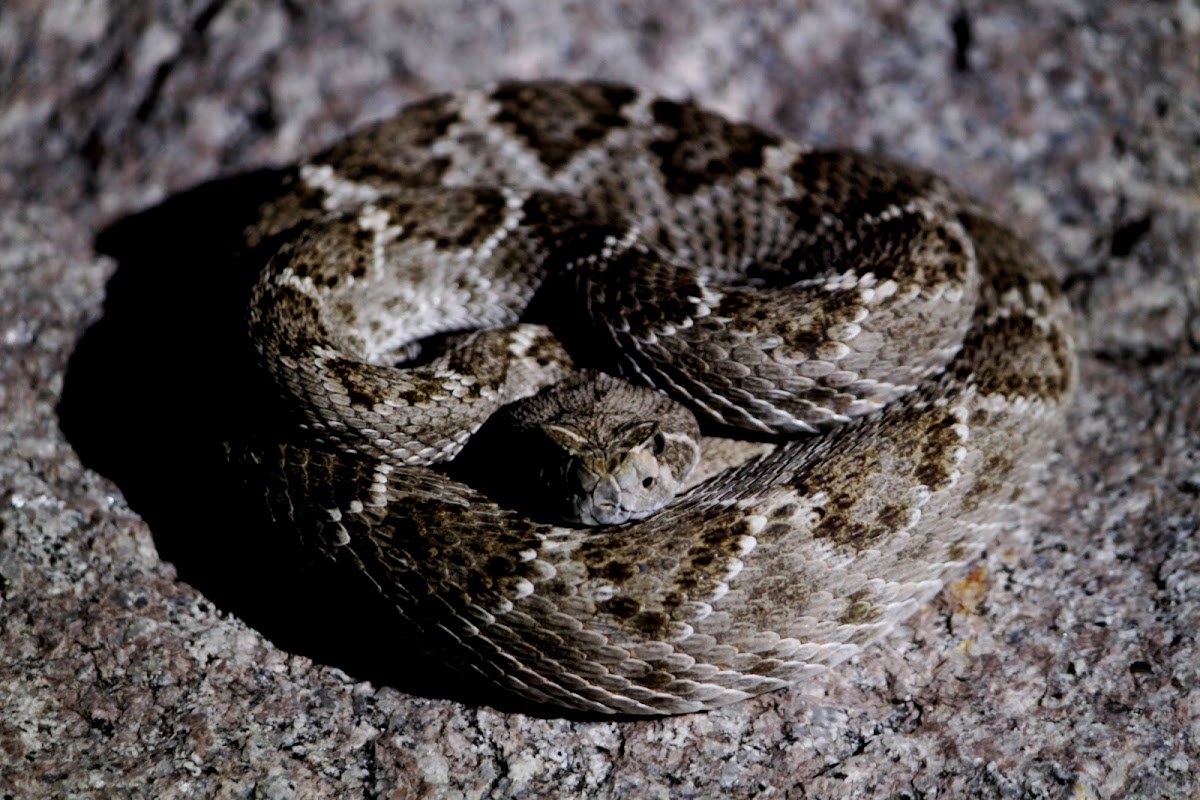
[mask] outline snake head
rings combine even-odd
[[[559,456],[541,472],[562,499],[562,515],[565,521],[590,526],[615,525],[647,517],[667,505],[675,496],[695,465],[698,450],[691,436],[668,430],[657,420],[636,420],[623,422],[610,428],[594,428],[586,433],[580,428],[559,422],[542,425],[542,434],[559,449]]]
[[[668,505],[682,489],[700,460],[700,427],[691,411],[665,394],[599,371],[583,370],[567,379],[543,388],[534,395],[509,403],[485,422],[449,468],[456,478],[481,491],[498,504],[546,522],[557,522],[575,526],[609,526],[646,518]]]

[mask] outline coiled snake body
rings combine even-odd
[[[902,620],[939,589],[944,571],[978,554],[994,528],[1012,520],[1022,483],[1044,455],[1075,377],[1068,311],[1048,270],[1030,249],[984,212],[932,175],[853,152],[811,149],[696,107],[604,83],[503,84],[434,98],[355,134],[296,169],[291,190],[265,210],[256,236],[281,243],[255,286],[246,327],[261,366],[282,396],[282,441],[254,445],[272,514],[305,544],[350,567],[446,650],[448,660],[535,702],[601,712],[664,714],[708,709],[787,685],[848,657]],[[456,458],[493,411],[561,382],[590,385],[585,367],[620,375],[688,407],[705,430],[699,475],[662,508],[599,515],[600,493],[583,504],[584,528],[500,499],[456,472]],[[660,431],[659,411],[641,429],[623,424],[649,478],[683,479]],[[485,451],[482,470],[508,471],[513,450]],[[547,488],[517,479],[517,491],[535,506]]]

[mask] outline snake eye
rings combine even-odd
[[[657,433],[653,438],[653,454],[656,456],[661,455],[665,449],[665,436],[661,433]]]

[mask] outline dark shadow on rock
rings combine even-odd
[[[179,575],[224,611],[238,616],[283,649],[340,668],[352,676],[424,696],[444,697],[541,715],[562,716],[556,711],[506,704],[493,689],[480,688],[449,671],[422,646],[422,639],[368,588],[298,550],[286,531],[273,530],[249,491],[227,465],[225,442],[237,441],[262,421],[263,395],[245,361],[245,346],[238,338],[244,298],[260,258],[240,252],[241,234],[261,204],[280,189],[285,173],[263,170],[205,184],[174,196],[158,206],[116,222],[98,235],[95,249],[116,258],[120,266],[108,284],[103,317],[84,334],[70,360],[59,409],[60,426],[86,465],[113,480],[150,527],[161,557],[175,564]]]

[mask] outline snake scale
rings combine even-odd
[[[905,619],[940,589],[945,572],[977,555],[997,528],[1018,519],[1022,489],[1047,453],[1076,377],[1069,309],[1044,262],[990,214],[929,173],[849,150],[815,149],[685,103],[602,82],[505,83],[434,97],[355,133],[291,171],[289,188],[265,207],[252,236],[271,250],[248,304],[246,331],[256,363],[279,396],[272,431],[247,447],[273,521],[371,586],[434,642],[449,664],[535,703],[593,712],[650,715],[703,711],[789,685],[846,659]],[[488,420],[538,401],[573,422],[532,422],[518,438],[487,440]],[[565,448],[567,468],[513,466],[552,439]],[[574,468],[586,485],[564,521],[555,477]],[[639,487],[671,486],[672,495],[642,501]],[[508,477],[508,495],[489,488],[487,475]],[[607,442],[587,457],[588,436]],[[566,399],[544,399],[567,385]]]

